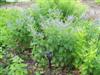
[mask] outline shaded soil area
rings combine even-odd
[[[0,8],[4,8],[9,9],[7,8],[13,9],[11,8],[18,9],[23,9],[31,7],[34,2],[21,2],[17,3],[11,3],[5,4],[0,6]]]
[[[96,19],[100,19],[100,5],[95,3],[95,0],[81,0],[82,3],[87,5],[88,7],[88,11],[86,12],[86,16],[87,18],[95,20]]]

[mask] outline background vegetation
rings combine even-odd
[[[98,4],[100,4],[100,0],[96,0],[94,1]]]

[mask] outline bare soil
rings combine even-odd
[[[21,2],[17,3],[13,3],[2,5],[1,4],[0,8],[3,8],[10,9],[8,8],[13,9],[25,9],[31,7],[34,2]]]
[[[81,0],[82,3],[87,5],[88,7],[88,11],[86,12],[86,16],[91,19],[95,20],[96,19],[100,19],[100,5],[95,3],[95,0]]]

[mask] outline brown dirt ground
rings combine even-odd
[[[95,1],[96,0],[81,0],[82,3],[87,5],[89,9],[88,10],[86,13],[86,16],[91,19],[95,20],[96,19],[100,19],[100,5],[96,4]]]
[[[16,9],[25,9],[31,7],[34,2],[21,2],[17,3],[13,3],[2,5],[1,4],[0,8],[4,8],[9,9],[7,8],[13,9],[11,8]]]

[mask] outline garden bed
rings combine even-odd
[[[100,18],[98,14],[94,14],[95,9],[89,5],[88,4],[89,10],[87,13],[87,6],[84,5],[78,1],[74,0],[72,1],[66,0],[68,1],[60,0],[59,1],[53,0],[52,1],[46,0],[42,0],[44,1],[39,0],[35,6],[31,8],[31,3],[22,3],[8,4],[1,7],[0,12],[0,75],[99,75],[100,73],[100,24],[96,19]],[[91,16],[91,11],[93,11],[93,13]],[[98,17],[91,17],[93,16],[97,15],[96,16]],[[99,11],[96,8],[96,12]],[[96,7],[97,8],[100,6]]]

